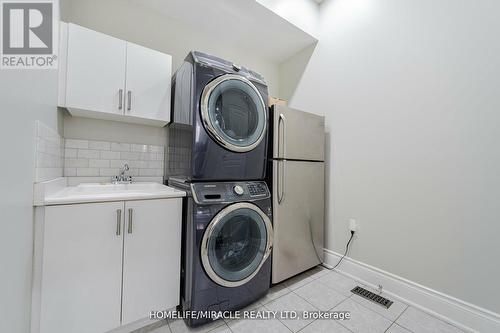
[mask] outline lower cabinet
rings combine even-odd
[[[39,287],[39,332],[44,333],[71,332],[103,332],[149,316],[150,310],[164,310],[177,306],[179,299],[180,261],[181,239],[181,198],[153,200],[50,206],[44,209],[43,238]]]
[[[126,224],[124,232],[123,287],[122,324],[126,324],[147,316],[151,310],[163,310],[171,308],[177,305],[179,300],[180,279],[181,219],[181,208],[180,199],[174,200],[168,200],[134,201],[125,203],[125,214]],[[176,223],[165,223],[165,220]],[[157,217],[162,215],[163,219]]]

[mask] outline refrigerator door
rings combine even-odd
[[[325,127],[324,117],[290,108],[282,106],[273,106],[273,122],[274,126],[273,131],[273,158],[286,159],[303,160],[324,161]]]
[[[323,261],[324,201],[324,162],[316,162],[273,160],[273,215],[274,237],[272,261],[272,283],[277,283],[291,277],[317,265]]]

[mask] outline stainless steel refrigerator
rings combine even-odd
[[[270,147],[268,176],[270,176],[269,182],[272,188],[274,238],[272,260],[272,284],[277,283],[298,274],[319,264],[323,261],[325,188],[324,179],[325,132],[324,123],[324,117],[282,106],[274,106],[271,110],[271,125],[272,147]]]

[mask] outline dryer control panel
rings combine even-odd
[[[199,203],[217,203],[215,202],[226,203],[244,201],[250,201],[264,199],[270,197],[270,193],[266,183],[262,181],[254,181],[250,182],[228,182],[206,183],[191,183],[191,191],[196,202]]]

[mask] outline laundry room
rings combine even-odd
[[[500,263],[500,211],[500,128],[500,20],[500,3],[493,0],[438,1],[377,0],[0,0],[0,108],[3,112],[1,139],[4,153],[0,191],[1,222],[0,243],[0,332],[29,333],[327,332],[359,333],[500,332]]]

